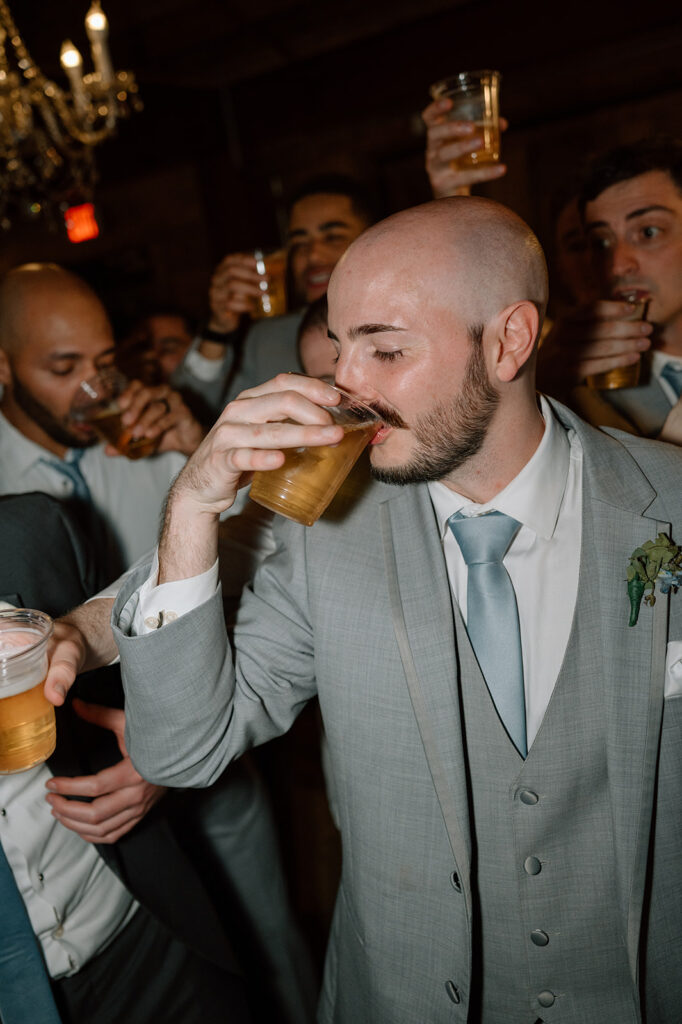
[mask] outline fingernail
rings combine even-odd
[[[56,684],[54,687],[56,693],[63,698],[63,701],[66,697],[66,691],[64,687],[60,684]]]
[[[56,789],[56,787],[53,781],[54,780],[49,780],[46,784],[46,788],[51,791]]]

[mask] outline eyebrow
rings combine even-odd
[[[671,214],[676,212],[670,208],[659,204],[652,204],[652,205],[635,210],[625,216],[625,220],[628,221],[632,220],[652,212],[663,212]],[[597,227],[609,226],[607,221],[602,220],[600,221],[590,221],[585,225],[586,229]]]
[[[403,332],[407,329],[396,325],[380,324],[365,324],[357,327],[350,328],[348,332],[348,336],[350,340],[355,340],[359,337],[371,336],[378,333]],[[338,342],[338,339],[334,333],[328,329],[328,337],[332,340]]]
[[[349,228],[350,224],[343,220],[331,220],[318,225],[317,230],[322,231],[326,231],[335,228]],[[288,237],[290,238],[304,236],[310,233],[308,230],[303,228],[296,228],[288,232]]]

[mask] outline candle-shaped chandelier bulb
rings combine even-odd
[[[87,100],[82,79],[82,58],[80,52],[70,40],[65,40],[62,45],[60,53],[60,62],[69,80],[74,102],[74,107],[79,113],[83,113],[87,108]]]
[[[108,22],[98,0],[93,0],[85,19],[86,30],[91,46],[92,56],[95,70],[99,73],[101,84],[106,87],[110,86],[114,80],[114,73],[107,45],[108,31]]]

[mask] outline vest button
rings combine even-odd
[[[450,879],[452,885],[456,892],[460,893],[462,892],[462,888],[458,873],[456,872],[452,872]]]
[[[549,1007],[553,1005],[555,1001],[555,994],[548,990],[544,990],[538,994],[538,1000],[539,1004],[543,1007]]]
[[[522,802],[527,805],[534,805],[538,803],[539,799],[538,795],[534,791],[528,790],[520,790],[519,797]]]
[[[448,995],[451,1000],[455,1004],[459,1004],[461,1000],[460,994],[458,989],[456,985],[449,979],[445,984],[445,988]]]
[[[524,862],[524,869],[527,874],[532,876],[540,873],[542,869],[541,861],[536,856],[529,856]]]
[[[541,947],[546,946],[549,942],[549,937],[546,932],[539,929],[537,929],[531,932],[531,941],[537,946]]]

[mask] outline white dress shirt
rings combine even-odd
[[[53,979],[72,974],[107,945],[132,917],[139,905],[98,853],[96,848],[56,820],[46,799],[45,784],[51,776],[49,769],[42,765],[24,772],[0,776],[0,841],[25,904],[32,927],[41,944],[48,970]]]
[[[569,638],[577,595],[582,531],[582,449],[574,431],[569,435],[554,416],[546,400],[541,397],[541,409],[546,429],[536,452],[515,478],[490,501],[483,505],[473,503],[439,482],[428,485],[437,519],[452,593],[466,624],[467,606],[467,566],[447,522],[452,514],[479,515],[494,510],[507,514],[522,523],[503,560],[513,584],[518,606],[524,676],[528,748],[536,736],[556,682]]]
[[[105,455],[103,443],[86,449],[80,462],[80,469],[90,491],[93,503],[99,514],[107,523],[114,537],[126,567],[131,565],[157,543],[162,508],[170,485],[186,461],[186,457],[178,452],[169,452],[135,461],[126,458]],[[70,498],[73,491],[73,482],[48,462],[58,457],[22,434],[0,414],[0,494],[40,491],[58,498]]]

